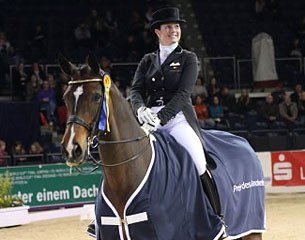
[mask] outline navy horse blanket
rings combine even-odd
[[[236,239],[251,233],[260,233],[265,231],[265,194],[264,177],[261,164],[254,151],[247,141],[243,138],[224,131],[210,130],[202,130],[202,136],[204,140],[205,149],[215,162],[217,167],[211,171],[217,185],[221,203],[222,211],[224,215],[224,221],[227,227],[226,228],[227,235],[232,239]]]
[[[218,187],[224,214],[224,220],[215,215],[207,198],[202,188],[201,183],[193,162],[187,151],[168,134],[164,132],[156,132],[151,139],[153,152],[151,162],[144,178],[136,190],[129,199],[125,207],[124,220],[121,220],[116,210],[104,193],[102,183],[96,202],[96,231],[98,240],[123,240],[123,227],[128,239],[137,240],[215,240],[221,237],[224,231],[234,239],[252,232],[259,232],[264,230],[264,186],[262,170],[258,159],[246,140],[226,132],[210,130],[203,130],[202,134],[205,141],[205,148],[217,166],[212,172]]]

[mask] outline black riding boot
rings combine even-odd
[[[207,170],[205,173],[200,176],[204,192],[205,192],[207,196],[214,211],[218,216],[222,216],[220,201],[219,196],[217,189],[216,183],[215,182],[211,175],[210,175]]]

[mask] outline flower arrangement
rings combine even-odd
[[[13,183],[9,171],[5,171],[1,176],[0,174],[0,209],[3,208],[13,207],[22,206],[23,204],[22,199],[14,195],[12,195],[12,191]]]

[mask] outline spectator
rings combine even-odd
[[[92,31],[96,26],[97,21],[102,28],[103,26],[103,20],[101,16],[99,15],[97,10],[96,9],[92,9],[89,18],[88,16],[85,22],[90,29]]]
[[[34,141],[30,146],[28,153],[32,155],[33,156],[28,157],[28,159],[27,160],[31,162],[42,162],[43,158],[44,157],[40,154],[44,154],[44,150],[40,143],[38,141]]]
[[[46,75],[44,71],[43,72],[43,67],[38,64],[38,62],[34,62],[32,65],[32,70],[31,68],[30,76],[35,75],[37,78],[39,86],[40,85],[42,85],[43,80],[47,79],[46,78]]]
[[[103,70],[104,71],[113,77],[112,72],[111,62],[109,58],[105,56],[102,56],[100,60],[100,63],[101,67]]]
[[[287,94],[285,94],[283,100],[284,101],[279,104],[279,110],[280,116],[285,123],[286,125],[290,126],[296,123],[298,115],[298,108],[296,103],[291,101],[291,99],[289,95]]]
[[[240,96],[238,97],[236,105],[236,109],[238,114],[245,117],[248,113],[254,110],[254,104],[249,95],[249,93],[247,89],[242,89],[241,92]]]
[[[57,121],[56,120],[54,116],[54,115],[56,108],[56,95],[54,89],[50,88],[49,82],[46,79],[44,82],[43,80],[43,85],[42,89],[40,89],[37,95],[37,99],[40,105],[40,111],[44,112],[45,111],[47,119],[50,125]]]
[[[26,100],[29,101],[37,101],[37,95],[40,89],[40,85],[38,81],[37,76],[33,74],[32,76],[31,74],[30,80],[27,84],[26,89]]]
[[[223,87],[220,92],[219,98],[220,102],[222,105],[224,109],[224,114],[227,115],[234,112],[235,111],[236,101],[235,97],[234,95],[230,93],[229,89],[227,87]]]
[[[195,99],[198,95],[204,98],[205,100],[208,96],[208,92],[207,89],[204,84],[204,80],[203,77],[198,75],[196,83],[194,87],[193,94],[192,92],[192,97],[195,103]]]
[[[294,92],[290,94],[292,95],[290,95],[291,101],[292,101],[296,103],[298,103],[300,99],[301,95],[303,91],[303,88],[301,84],[299,83],[297,83],[294,87]]]
[[[216,94],[218,96],[220,92],[220,88],[218,84],[217,79],[214,77],[212,77],[209,84],[208,84],[207,88],[209,100],[209,103],[213,102],[213,98]]]
[[[266,98],[265,101],[261,107],[260,111],[260,115],[263,122],[267,127],[272,128],[279,125],[279,105],[275,103],[274,104],[273,97],[270,93]]]
[[[41,145],[38,141],[34,141],[30,146],[29,150],[29,154],[42,154],[44,151],[43,147]]]
[[[25,72],[23,63],[19,63],[16,70],[14,68],[12,80],[13,84],[13,100],[17,100],[24,101],[26,100],[26,87],[28,79],[28,74]]]
[[[76,28],[74,32],[74,36],[76,40],[78,46],[84,46],[88,47],[91,39],[91,33],[89,27],[86,23],[82,21],[79,24]]]
[[[209,117],[209,112],[208,105],[205,104],[204,101],[205,98],[204,95],[197,95],[195,98],[195,102],[194,107],[199,123],[202,128],[212,128],[215,124],[214,120]]]
[[[276,86],[275,90],[271,92],[271,94],[273,97],[273,102],[277,104],[281,103],[283,100],[284,95],[286,94],[282,86],[282,84],[281,86],[280,84]]]
[[[54,77],[54,75],[50,73],[48,73],[46,77],[46,79],[49,83],[50,88],[54,90],[56,94],[57,93],[60,92],[60,89],[56,80]]]
[[[15,164],[19,162],[23,162],[26,161],[26,157],[21,156],[23,157],[18,156],[19,155],[25,155],[26,153],[23,143],[21,141],[17,141],[13,144],[11,152],[14,158],[14,162]],[[15,156],[16,154],[17,156]]]
[[[6,156],[8,156],[8,154],[6,150],[6,142],[4,140],[0,139],[0,166],[2,166],[7,165]]]
[[[225,129],[227,125],[226,120],[224,117],[224,111],[223,107],[220,103],[219,98],[216,94],[213,98],[213,103],[209,105],[209,113],[210,117],[215,123],[215,128],[221,129]]]
[[[301,47],[299,38],[295,38],[293,41],[292,50],[291,48],[290,55],[292,57],[297,57],[301,58],[303,56],[302,49]]]

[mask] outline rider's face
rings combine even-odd
[[[161,24],[159,29],[155,29],[155,32],[159,39],[160,44],[165,45],[170,45],[179,41],[181,37],[181,31],[180,24],[178,23],[164,23],[166,24]]]

